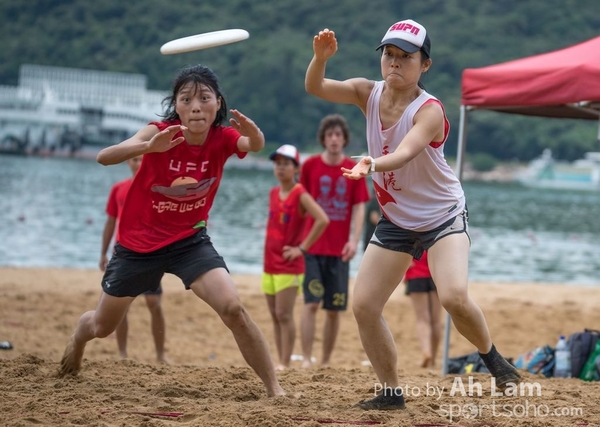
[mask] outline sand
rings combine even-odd
[[[129,360],[119,360],[114,335],[88,343],[81,372],[78,377],[57,378],[58,362],[80,315],[96,306],[100,290],[101,272],[89,270],[13,268],[2,267],[0,273],[0,341],[9,340],[15,349],[0,351],[0,426],[54,425],[145,426],[300,426],[341,425],[426,426],[442,425],[465,426],[600,426],[600,389],[597,383],[587,383],[577,379],[547,379],[539,375],[524,374],[528,389],[517,390],[517,396],[494,396],[489,375],[473,374],[473,381],[482,385],[482,395],[462,396],[458,387],[451,396],[451,386],[461,383],[467,392],[469,377],[441,376],[440,370],[419,369],[420,353],[414,331],[414,316],[408,299],[399,289],[392,297],[384,314],[396,340],[400,374],[407,402],[407,410],[391,412],[365,412],[351,407],[358,401],[372,397],[377,380],[372,368],[361,363],[366,360],[351,311],[344,313],[338,342],[330,368],[303,370],[297,361],[292,368],[277,375],[289,396],[267,398],[262,384],[243,360],[230,333],[208,306],[184,288],[176,277],[165,276],[163,303],[167,324],[167,354],[174,365],[156,364],[147,311],[142,297],[133,302],[129,315]],[[533,284],[471,283],[470,292],[485,312],[497,348],[509,358],[542,345],[554,345],[558,336],[600,326],[600,313],[597,309],[600,288]],[[243,303],[266,336],[273,354],[275,350],[271,322],[263,295],[259,291],[259,276],[234,275]],[[473,352],[474,348],[453,329],[450,350],[451,357]],[[315,356],[320,353],[323,313],[319,313]],[[301,303],[298,299],[295,316],[298,322]],[[295,353],[300,353],[300,344],[297,340]]]

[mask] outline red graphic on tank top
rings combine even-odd
[[[373,181],[373,184],[375,189],[375,193],[379,203],[382,207],[386,205],[384,204],[391,203],[395,203],[395,201],[391,194],[389,193],[378,185],[377,182]]]

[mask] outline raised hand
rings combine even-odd
[[[325,29],[321,31],[320,30],[319,34],[314,36],[313,43],[313,48],[315,57],[320,60],[327,60],[333,56],[336,52],[338,47],[337,41],[335,37],[335,33],[329,29]]]
[[[251,138],[262,138],[262,133],[259,127],[255,123],[255,122],[237,110],[231,108],[230,113],[235,117],[230,119],[230,123],[232,127],[238,131],[242,135]]]
[[[184,141],[184,137],[182,136],[173,139],[174,135],[181,131],[187,130],[187,127],[180,125],[173,125],[166,128],[155,135],[152,138],[149,142],[149,148],[148,152],[165,152]]]

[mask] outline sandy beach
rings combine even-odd
[[[286,397],[267,398],[261,383],[244,361],[229,331],[207,305],[186,290],[175,276],[165,276],[163,302],[167,325],[167,354],[174,365],[156,364],[149,322],[149,314],[142,297],[134,301],[129,313],[129,360],[118,359],[114,335],[88,343],[81,372],[78,377],[57,378],[58,362],[80,315],[95,308],[100,292],[101,272],[92,270],[16,268],[1,267],[0,275],[0,341],[10,341],[15,349],[0,351],[0,426],[48,425],[147,426],[293,426],[316,427],[322,425],[451,426],[600,426],[600,389],[597,383],[587,383],[577,379],[547,379],[541,376],[524,373],[527,384],[540,384],[541,396],[521,389],[518,396],[496,396],[488,375],[474,374],[472,380],[482,385],[482,396],[449,392],[456,382],[455,375],[441,377],[439,368],[432,371],[418,367],[420,353],[414,330],[414,316],[408,299],[399,287],[383,313],[396,339],[399,371],[407,402],[407,410],[395,412],[365,412],[351,407],[358,401],[372,397],[377,380],[372,368],[363,364],[366,359],[351,311],[342,316],[341,330],[330,368],[303,370],[298,362],[290,369],[278,374],[282,385],[288,393]],[[540,284],[472,283],[469,291],[485,312],[497,348],[507,357],[513,357],[541,345],[554,345],[560,333],[566,335],[588,328],[600,328],[599,288]],[[258,276],[233,275],[246,308],[266,336],[273,355],[275,351],[271,322]],[[454,357],[475,351],[473,347],[453,329],[449,356]],[[323,316],[320,312],[315,353],[319,357]],[[298,298],[296,309],[296,322],[299,318],[301,302]],[[469,380],[465,375],[459,380],[466,386]],[[295,353],[300,353],[300,343],[297,339]]]

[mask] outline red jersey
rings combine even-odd
[[[302,194],[306,193],[306,189],[300,184],[296,184],[284,201],[279,198],[280,186],[271,189],[269,199],[269,212],[266,231],[264,258],[264,272],[270,274],[303,274],[305,270],[303,255],[291,261],[283,259],[283,246],[299,246],[302,240],[305,216],[301,214],[300,203],[300,198]]]
[[[405,279],[408,280],[426,278],[431,278],[431,274],[428,265],[427,257],[427,253],[425,250],[420,260],[417,260],[413,258],[412,262],[405,275]]]
[[[326,213],[330,221],[324,232],[308,251],[311,254],[317,255],[336,256],[340,257],[344,246],[349,239],[351,228],[352,211],[355,204],[367,202],[370,198],[365,179],[353,180],[344,177],[340,167],[351,169],[356,163],[346,156],[341,164],[332,166],[324,163],[320,154],[309,157],[302,166],[300,181]],[[314,222],[313,217],[306,217],[305,233],[310,230]]]
[[[111,217],[119,219],[126,199],[127,194],[130,188],[134,178],[128,178],[114,184],[109,194],[106,207],[106,214]],[[119,240],[118,229],[115,239],[117,241]]]
[[[133,180],[120,220],[119,228],[120,244],[133,251],[145,253],[150,252],[190,236],[200,228],[206,226],[210,210],[218,189],[226,160],[234,153],[241,159],[247,154],[238,150],[237,142],[241,134],[231,127],[212,126],[203,145],[190,145],[185,141],[165,152],[145,154],[141,165]],[[171,125],[180,124],[179,120],[169,122],[151,122],[161,131]],[[183,136],[181,131],[172,138]]]

